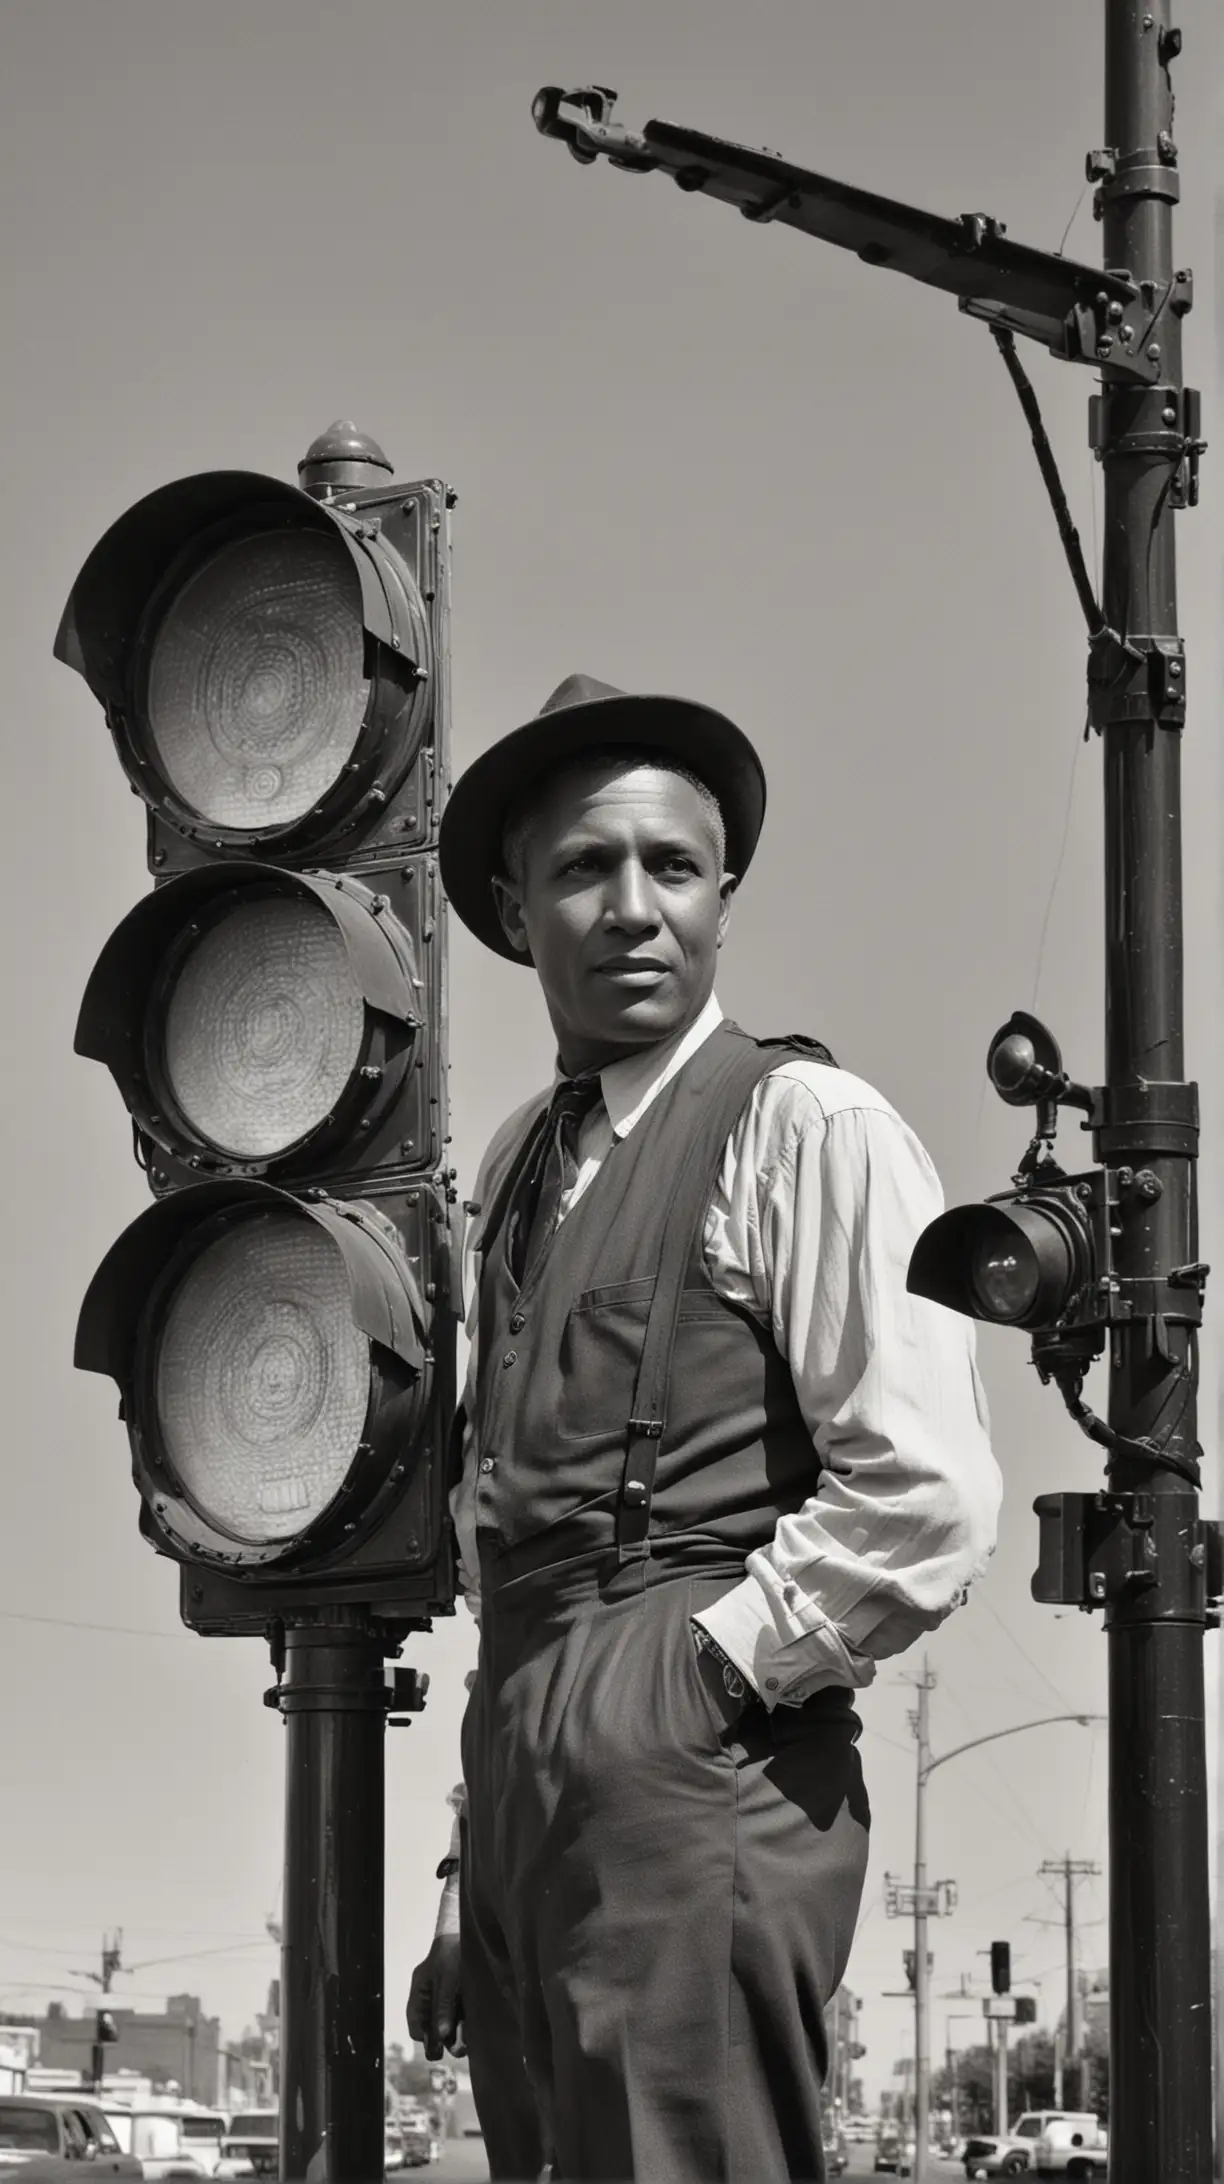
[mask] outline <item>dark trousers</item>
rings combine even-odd
[[[468,1800],[462,1871],[461,1936],[463,1993],[473,2089],[494,2179],[532,2179],[549,2159],[558,2179],[640,2179],[642,2184],[766,2184],[824,2177],[819,2100],[828,2062],[823,2009],[846,1968],[864,1879],[869,1817],[848,1693],[822,1693],[796,1711],[750,1705],[731,1732],[722,1728],[698,1671],[688,1616],[734,1582],[733,1575],[697,1576],[647,1563],[602,1582],[591,1566],[540,1572],[482,1595],[481,1665],[462,1729]]]

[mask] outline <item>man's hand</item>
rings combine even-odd
[[[457,1933],[437,1934],[426,1958],[413,1970],[407,2009],[407,2024],[410,2037],[423,2043],[426,2060],[441,2061],[444,2049],[456,2056],[466,2055],[462,2020],[463,2014],[459,1980],[459,1937]]]
[[[714,1712],[727,1730],[734,1727],[750,1698],[754,1696],[742,1675],[714,1644],[702,1625],[694,1619],[689,1625],[696,1653],[698,1671]]]

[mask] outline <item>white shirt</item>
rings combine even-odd
[[[789,1364],[800,1409],[814,1445],[813,1490],[798,1512],[780,1519],[772,1542],[748,1555],[743,1579],[699,1618],[767,1704],[797,1704],[824,1685],[866,1686],[880,1659],[904,1649],[958,1605],[994,1550],[1002,1481],[990,1449],[986,1403],[974,1362],[973,1323],[905,1290],[910,1252],[920,1232],[944,1209],[940,1184],[921,1144],[884,1098],[863,1080],[834,1067],[796,1056],[762,1079],[728,1141],[703,1230],[706,1267],[718,1295],[755,1313]],[[656,1096],[722,1022],[722,1011],[713,996],[687,1033],[611,1064],[600,1073],[602,1100],[585,1119],[578,1140],[579,1172],[561,1207],[562,1220],[590,1185],[615,1141],[629,1136]],[[470,1355],[462,1475],[451,1497],[464,1593],[478,1614],[474,1436],[478,1271],[473,1251],[468,1271]],[[530,1117],[547,1103],[543,1094],[517,1111],[497,1133],[480,1168],[475,1198],[487,1208]]]

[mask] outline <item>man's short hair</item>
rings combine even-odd
[[[662,750],[646,745],[606,744],[569,755],[535,775],[510,802],[502,830],[501,859],[504,876],[521,886],[530,842],[543,798],[562,777],[604,764],[626,771],[645,766],[671,774],[687,782],[697,792],[713,836],[720,875],[725,861],[726,825],[719,802],[707,783],[681,761]]]

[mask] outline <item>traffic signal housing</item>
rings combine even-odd
[[[911,1291],[979,1320],[1036,1330],[1098,1324],[1098,1284],[1110,1270],[1111,1179],[1107,1170],[1094,1170],[1082,1175],[1052,1179],[1041,1173],[1019,1187],[979,1204],[955,1207],[936,1219],[921,1235],[911,1257],[907,1286]]]
[[[1006,1941],[993,1941],[990,1950],[992,1991],[997,1995],[1009,1994],[1011,1987],[1011,1967],[1010,1944]]]
[[[180,1565],[183,1618],[199,1630],[249,1632],[329,1601],[354,1606],[406,1627],[454,1605],[445,1476],[453,1407],[457,1275],[447,1125],[445,920],[434,849],[449,774],[449,510],[454,498],[437,479],[394,485],[383,451],[345,422],[319,438],[300,466],[301,487],[249,472],[209,472],[159,489],[126,512],[93,550],[74,585],[55,647],[98,697],[128,781],[145,802],[152,888],[103,946],[81,1003],[76,1049],[110,1068],[155,1200],[105,1255],[81,1306],[76,1362],[118,1382],[146,1538]]]

